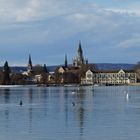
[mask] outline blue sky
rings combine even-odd
[[[65,54],[69,55],[68,56],[68,62],[71,63],[74,56],[75,57],[79,41],[81,39],[82,46],[84,53],[85,58],[88,58],[90,63],[137,63],[140,59],[139,55],[140,51],[140,0],[71,0],[23,0],[0,0],[0,65],[4,65],[3,64],[6,59],[9,63],[9,65],[27,65],[28,55],[31,54],[34,65],[39,64],[55,65],[56,64],[63,64]]]

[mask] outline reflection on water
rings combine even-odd
[[[0,139],[5,140],[11,139],[18,140],[33,140],[35,139],[40,140],[44,140],[48,139],[53,140],[59,140],[63,139],[67,140],[88,140],[92,139],[97,140],[129,140],[133,139],[138,140],[140,139],[140,120],[139,122],[140,114],[140,87],[131,87],[127,86],[117,87],[94,87],[94,91],[92,87],[37,87],[26,86],[22,87],[0,88]],[[130,97],[129,100],[126,100],[126,93],[129,93]],[[23,104],[21,107],[19,104],[20,100],[22,100]]]

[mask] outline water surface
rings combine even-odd
[[[94,87],[94,91],[92,87],[41,87],[24,86],[20,87],[1,87],[0,90],[0,140],[94,140],[133,140],[140,140],[140,87],[121,86],[111,87]],[[20,106],[19,104],[21,99],[24,105]],[[128,92],[130,99],[126,98]]]

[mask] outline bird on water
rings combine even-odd
[[[20,106],[22,106],[23,102],[22,104],[22,100],[20,100]]]

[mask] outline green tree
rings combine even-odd
[[[10,69],[8,65],[8,62],[6,61],[3,68],[3,80],[2,84],[6,85],[10,84]]]
[[[48,73],[48,70],[46,64],[44,64],[43,68],[43,72],[46,73]]]

